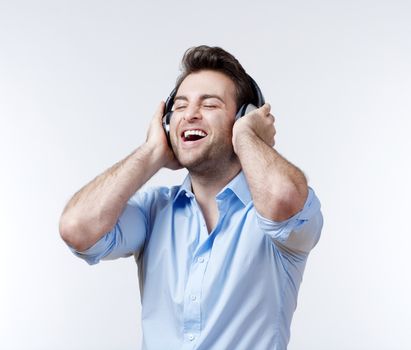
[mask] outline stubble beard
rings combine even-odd
[[[176,157],[182,166],[186,168],[192,175],[203,177],[210,177],[210,178],[222,175],[232,166],[239,163],[238,158],[233,149],[232,144],[222,143],[218,144],[210,145],[199,152],[196,149],[196,154],[181,154],[188,151],[180,151],[173,144],[173,147]]]

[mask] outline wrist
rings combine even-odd
[[[160,169],[166,164],[166,158],[158,145],[153,144],[149,142],[145,142],[139,149],[141,150],[141,156],[144,157],[145,161],[146,162],[152,166],[152,167],[158,171]]]
[[[240,150],[242,145],[247,144],[249,139],[255,137],[256,137],[255,132],[250,128],[246,126],[244,126],[240,128],[238,127],[233,129],[232,143],[233,145],[234,151],[236,154]]]

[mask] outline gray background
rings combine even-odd
[[[199,1],[10,1],[0,2],[0,243],[0,349],[140,349],[140,307],[136,268],[133,259],[122,259],[90,267],[72,255],[59,237],[57,226],[61,210],[72,194],[102,171],[127,155],[145,140],[146,128],[160,100],[166,98],[174,83],[182,54],[188,47],[201,44],[218,45],[233,53],[259,84],[277,119],[276,147],[285,156],[304,170],[322,202],[325,221],[322,238],[309,259],[292,327],[290,350],[383,350],[410,349],[411,308],[409,199],[411,192],[410,150],[411,82],[411,7],[409,1]],[[170,185],[181,182],[186,172],[161,170],[149,183]]]

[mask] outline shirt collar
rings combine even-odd
[[[248,187],[244,174],[241,170],[216,196],[217,199],[221,199],[228,195],[230,192],[234,193],[241,202],[246,206],[251,200],[251,194]],[[180,196],[184,195],[189,198],[194,197],[194,195],[191,190],[191,181],[189,173],[184,180],[182,184],[176,194],[173,201],[176,201]]]
[[[174,197],[173,202],[177,200],[179,197],[184,195],[189,198],[192,197],[194,197],[194,195],[191,190],[191,180],[189,174],[188,174],[184,180],[182,184],[177,192]]]
[[[216,198],[223,198],[228,191],[230,191],[236,195],[238,199],[240,199],[242,203],[243,203],[245,207],[251,200],[251,194],[249,190],[247,182],[243,172],[241,170],[240,173],[235,176],[217,195]]]

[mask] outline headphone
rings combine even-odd
[[[236,114],[235,121],[242,117],[251,111],[255,109],[259,108],[263,106],[265,102],[263,95],[259,87],[252,77],[247,74],[254,96],[254,100],[255,104],[250,102],[242,105],[239,109]],[[174,88],[166,100],[165,105],[164,114],[162,120],[163,127],[166,134],[169,145],[171,146],[170,135],[170,121],[173,113],[172,109],[177,91],[177,88]]]

